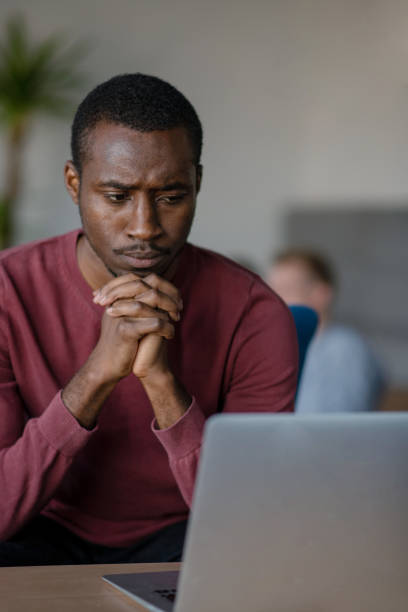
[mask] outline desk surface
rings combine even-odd
[[[166,564],[121,564],[24,567],[0,568],[0,606],[1,612],[123,612],[145,609],[103,581],[100,577],[105,574],[179,569],[180,563],[168,563]]]

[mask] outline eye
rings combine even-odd
[[[120,204],[126,202],[129,198],[129,193],[127,192],[109,192],[111,193],[106,193],[104,194],[106,199],[108,199],[111,203],[116,204]]]
[[[156,201],[159,203],[165,203],[163,204],[173,205],[178,203],[184,199],[186,195],[186,193],[179,193],[181,194],[159,196]]]

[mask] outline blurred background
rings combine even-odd
[[[140,71],[164,78],[180,89],[195,105],[204,127],[204,179],[191,241],[247,262],[264,275],[271,253],[291,244],[311,245],[326,252],[338,269],[341,291],[335,315],[359,329],[368,337],[386,366],[393,394],[389,406],[408,408],[408,319],[407,314],[408,280],[408,3],[404,0],[205,0],[115,0],[71,0],[68,4],[51,0],[1,0],[0,41],[4,39],[4,24],[17,13],[24,18],[33,42],[61,32],[71,42],[85,41],[88,45],[79,66],[84,78],[70,97],[77,102],[96,84],[118,73]],[[30,123],[22,158],[21,190],[15,210],[15,244],[63,232],[79,226],[78,212],[66,194],[63,183],[63,165],[69,155],[71,113],[62,119],[44,113]],[[9,154],[4,129],[0,134],[0,165],[3,191]]]

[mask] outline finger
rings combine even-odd
[[[104,306],[113,303],[116,299],[131,298],[150,289],[149,285],[145,283],[142,279],[134,276],[126,275],[128,279],[120,283],[113,284],[113,281],[104,286],[104,287],[94,294],[93,302],[94,302]]]
[[[165,279],[157,275],[152,273],[143,279],[145,283],[151,287],[160,291],[165,294],[170,296],[176,303],[178,303],[180,308],[182,308],[182,299],[179,290],[171,283]]]
[[[114,278],[104,285],[92,292],[94,295],[101,294],[106,289],[112,287],[118,286],[131,280],[137,279],[141,280],[141,277],[133,273],[127,273],[129,274],[122,275]]]
[[[168,312],[175,322],[180,319],[179,307],[171,297],[155,289],[137,283],[129,283],[113,289],[98,303],[105,306],[110,306],[117,302],[126,301],[131,301],[135,302],[139,301],[152,307],[158,309]],[[138,293],[135,296],[136,289]]]
[[[127,293],[129,298],[136,294],[146,290],[149,286],[143,282],[143,279],[133,274],[128,274],[114,279],[99,289],[93,292],[94,296],[93,301],[97,303],[103,304],[107,296],[115,292],[116,292],[119,297],[122,293],[125,298]]]
[[[151,289],[160,292],[160,295],[168,296],[173,301],[174,306],[166,300],[160,306],[160,296],[156,306],[172,312],[178,312],[182,307],[182,302],[178,290],[170,283],[153,274],[143,279],[131,274],[123,276],[120,283],[118,278],[111,281],[96,293],[94,295],[93,301],[103,306],[111,305],[115,300],[126,298],[138,297]],[[152,296],[148,296],[148,303],[153,305]]]
[[[159,318],[168,321],[168,313],[165,311],[156,309],[138,300],[133,300],[122,299],[116,301],[106,309],[107,314],[112,317],[121,317],[144,318]],[[180,319],[178,312],[173,315],[178,317],[175,321]]]
[[[143,293],[139,294],[136,299],[152,307],[158,309],[165,311],[175,320],[180,320],[180,311],[179,307],[170,296],[159,291],[155,289],[150,288]]]
[[[153,273],[143,278],[133,273],[129,273],[115,278],[93,292],[94,296],[100,297],[105,295],[114,289],[130,282],[139,282],[159,290],[173,298],[177,302],[181,300],[180,294],[177,288],[172,283]]]
[[[121,317],[119,321],[119,332],[123,334],[123,336],[132,337],[138,340],[149,334],[154,334],[166,338],[167,340],[174,338],[175,330],[171,322],[158,317],[154,318],[151,317],[143,318]]]

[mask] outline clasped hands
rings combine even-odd
[[[179,321],[183,305],[179,292],[175,286],[155,274],[151,274],[143,278],[131,273],[112,280],[94,293],[93,302],[105,307],[99,340],[95,350],[99,354],[103,364],[109,371],[105,376],[114,380],[122,378],[132,372],[141,380],[168,372],[167,355],[167,345],[165,341],[174,337],[174,323]]]

